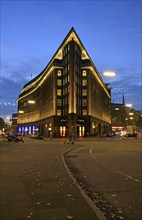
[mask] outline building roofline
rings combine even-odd
[[[78,43],[82,50],[85,54],[85,55],[91,62],[91,64],[93,68],[97,74],[98,78],[99,78],[99,82],[103,84],[104,88],[106,88],[106,92],[107,90],[106,86],[101,77],[97,69],[92,60],[84,46],[74,28],[75,27],[72,27],[65,38],[60,45],[48,63],[41,73],[40,73],[34,78],[24,85],[24,86],[17,100],[18,100],[22,98],[26,96],[30,93],[34,92],[39,86],[37,85],[41,84],[41,83],[46,76],[46,74],[48,75],[47,71],[49,68],[49,72],[54,59],[56,58],[59,52],[64,46],[70,42],[71,38],[75,38],[73,39]]]

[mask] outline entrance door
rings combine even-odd
[[[79,126],[79,137],[81,137],[85,135],[85,127],[83,126]]]
[[[61,137],[65,137],[66,135],[66,127],[64,126],[60,126],[60,135]]]

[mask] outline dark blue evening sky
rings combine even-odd
[[[48,63],[72,27],[74,27],[79,37],[97,68],[105,83],[109,83],[112,88],[112,101],[121,103],[124,92],[126,102],[132,103],[135,109],[141,109],[141,84],[142,80],[141,69],[141,51],[142,47],[141,34],[142,19],[141,6],[141,1],[136,0],[98,1],[27,1],[1,1],[1,89],[1,99],[0,103],[1,111],[1,116],[5,117],[17,111],[17,107],[16,100],[23,86],[26,83],[42,71]],[[116,77],[112,79],[105,78],[102,73],[107,70],[116,71]]]

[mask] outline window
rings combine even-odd
[[[57,79],[57,86],[61,86],[62,84],[62,80],[61,79]]]
[[[62,104],[62,103],[61,99],[57,99],[57,106],[61,106]]]
[[[57,96],[61,96],[62,94],[62,90],[61,89],[57,89]]]
[[[87,81],[88,80],[84,79],[82,81],[82,86],[86,86],[87,85]]]
[[[61,76],[62,75],[62,71],[60,70],[57,71],[57,76]]]
[[[87,74],[86,70],[83,70],[82,72],[82,76],[87,76]]]
[[[60,116],[61,114],[61,109],[57,109],[57,115]]]
[[[85,109],[83,109],[83,115],[87,115],[87,110]]]
[[[60,136],[61,136],[65,137],[66,133],[66,127],[64,126],[62,127],[60,127]]]
[[[82,96],[87,96],[87,89],[83,89],[82,92]]]
[[[82,106],[87,106],[87,99],[83,99],[82,102]]]
[[[80,138],[82,136],[84,136],[85,132],[85,127],[83,126],[79,126],[79,134]]]

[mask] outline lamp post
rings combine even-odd
[[[114,78],[116,75],[117,74],[113,71],[104,71],[103,74],[103,76],[108,78],[111,79],[109,78]],[[111,101],[111,89],[113,88],[108,88],[109,83],[107,84],[106,84],[108,92],[109,92],[110,96],[110,103]],[[111,123],[110,125],[111,127],[112,130],[112,111],[111,111],[110,117]],[[111,105],[110,108],[111,109]]]

